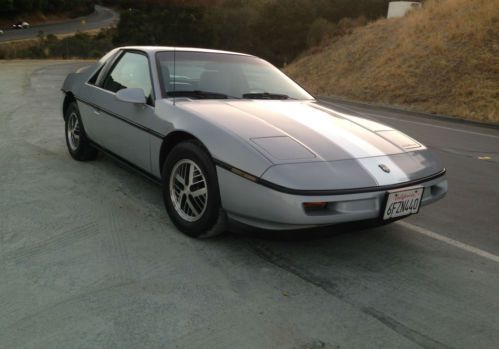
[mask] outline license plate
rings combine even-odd
[[[424,189],[423,187],[412,187],[414,188],[406,189],[408,188],[403,189],[388,191],[388,196],[386,204],[383,218],[384,220],[391,219],[402,216],[418,213],[420,207],[421,201],[422,196]]]

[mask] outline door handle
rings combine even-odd
[[[100,109],[94,107],[93,109],[93,113],[96,115],[100,115],[100,111],[101,113]]]

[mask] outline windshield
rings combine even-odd
[[[225,99],[229,98],[244,99],[291,99],[306,100],[314,98],[279,70],[269,63],[257,57],[233,54],[202,52],[176,51],[175,56],[173,51],[157,53],[163,97],[186,97],[200,99]]]

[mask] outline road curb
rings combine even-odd
[[[475,126],[490,128],[499,130],[499,124],[464,119],[458,116],[452,116],[440,114],[434,114],[426,112],[415,111],[398,106],[387,105],[383,104],[375,104],[353,100],[347,99],[342,97],[332,96],[317,96],[316,98],[319,100],[344,103],[360,106],[374,107],[379,109],[383,109],[394,112],[400,112],[409,113],[416,117],[420,117],[430,119],[434,119],[453,122],[460,124],[465,124]]]

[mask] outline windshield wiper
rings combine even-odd
[[[243,98],[252,99],[263,99],[276,100],[280,100],[293,99],[288,96],[289,95],[282,94],[263,92],[259,93],[246,93],[242,95]]]
[[[189,91],[170,91],[165,94],[169,97],[188,97],[202,99],[219,99],[238,98],[236,97],[229,96],[227,95],[222,93],[206,91],[196,90],[193,90]]]

